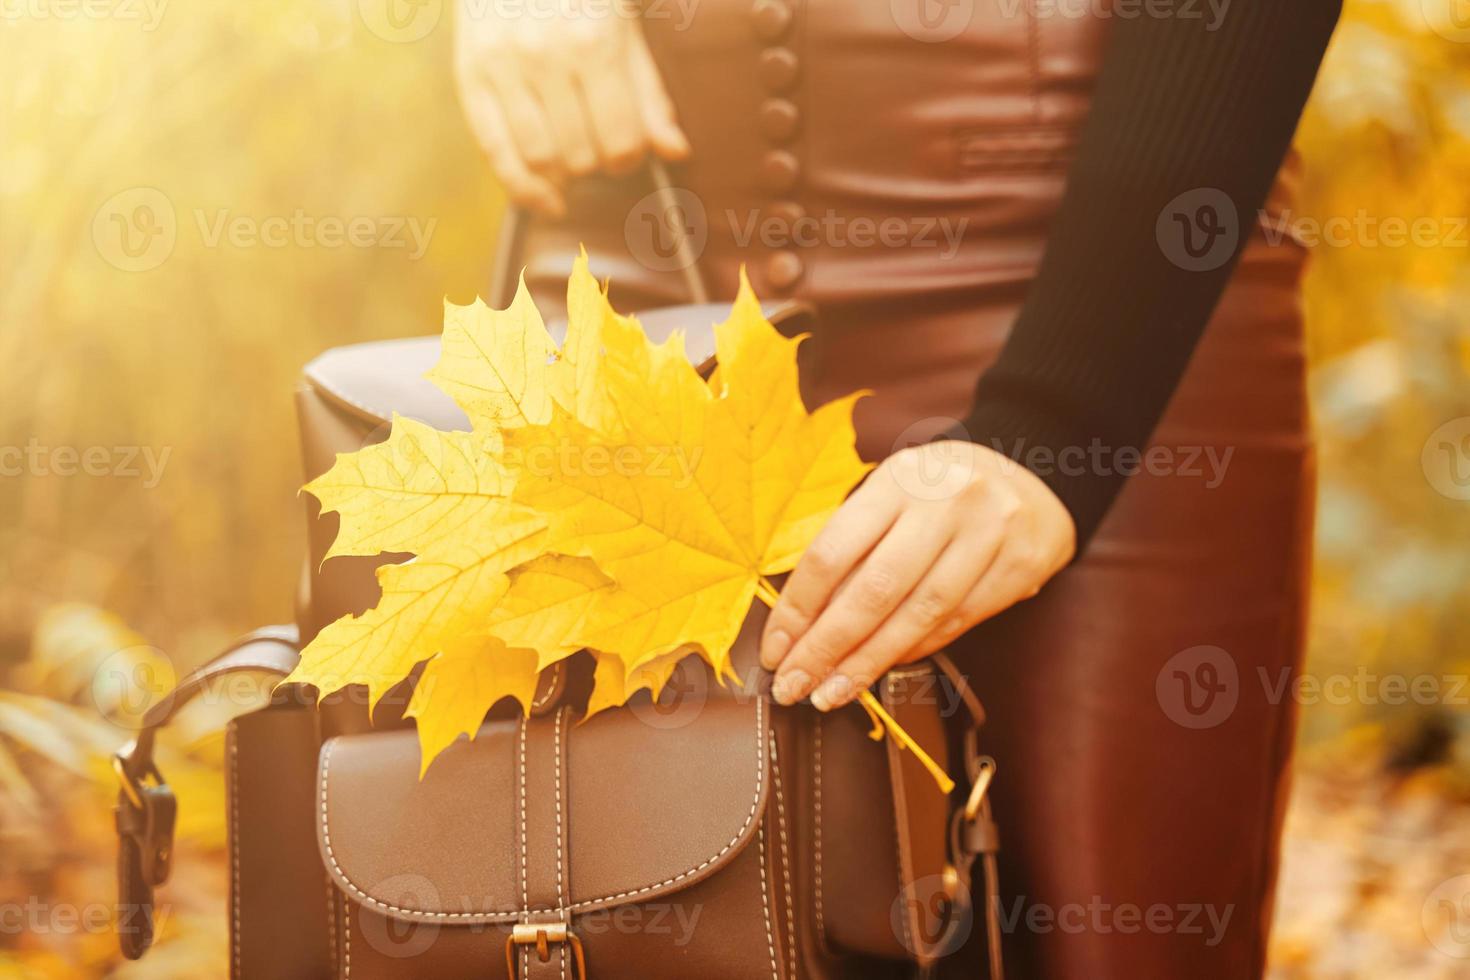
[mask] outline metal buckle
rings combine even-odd
[[[142,783],[132,775],[128,767],[132,754],[135,750],[136,743],[130,743],[112,756],[112,768],[118,778],[122,791],[134,808],[141,810],[146,806],[142,795]],[[164,780],[156,765],[150,762],[145,774],[153,779],[155,786],[164,785]]]
[[[970,793],[963,811],[964,817],[967,821],[974,821],[978,816],[984,799],[994,777],[996,769],[996,764],[994,758],[987,756],[982,756],[977,761],[977,770]]]
[[[510,980],[518,980],[520,975],[517,960],[517,946],[535,946],[538,960],[543,963],[550,961],[550,943],[563,943],[571,945],[574,963],[574,980],[586,980],[585,956],[580,938],[564,923],[516,923],[508,937],[505,948],[506,952],[507,975]]]
[[[941,881],[944,893],[948,901],[953,904],[957,899],[963,886],[963,882],[958,868],[951,862],[946,862],[943,869]]]

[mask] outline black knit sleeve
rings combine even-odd
[[[1115,22],[1092,104],[1038,273],[998,362],[981,379],[964,430],[968,438],[1007,453],[1024,446],[1017,459],[1058,457],[1066,447],[1142,447],[1151,436],[1222,293],[1287,150],[1340,10],[1340,0],[1234,0],[1221,20],[1139,16]],[[1037,471],[1076,519],[1080,553],[1123,484],[1113,466],[1096,473],[1052,466]]]

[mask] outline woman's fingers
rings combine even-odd
[[[557,185],[543,176],[533,173],[522,158],[497,98],[486,89],[477,89],[472,95],[468,91],[464,98],[466,116],[477,139],[485,150],[492,169],[510,198],[521,206],[558,218],[565,213],[564,199]]]
[[[649,150],[675,161],[689,155],[689,143],[675,121],[673,107],[642,32],[641,22],[626,9],[594,9],[576,5],[550,12],[561,16],[478,10],[466,0],[457,6],[455,45],[456,74],[467,117],[508,194],[519,204],[558,218],[565,210],[562,188],[564,181],[600,170],[617,175],[635,170]]]
[[[481,69],[493,92],[520,156],[529,170],[556,180],[564,173],[563,161],[549,123],[540,103],[526,83],[524,75],[512,62],[499,60],[482,63]]]
[[[992,470],[994,451],[968,444],[937,451],[932,443],[891,456],[838,510],[798,563],[772,611],[762,639],[761,666],[777,671],[772,692],[777,701],[787,705],[807,696],[823,711],[848,702],[894,665],[943,648],[969,627],[1032,595],[1070,559],[1075,549],[1075,526],[1060,499],[1029,471]],[[940,471],[937,482],[925,468],[940,453],[958,453],[966,465]]]
[[[835,668],[831,676],[812,693],[812,705],[824,711],[844,705],[896,664],[920,656],[919,647],[936,638],[947,637],[940,645],[925,653],[941,649],[975,622],[967,618],[966,602],[1000,549],[999,534],[985,537],[973,536],[954,538],[901,606]]]
[[[1044,563],[1031,553],[1025,540],[1015,535],[1006,539],[988,568],[960,603],[957,612],[957,623],[942,623],[917,644],[911,654],[913,658],[929,655],[945,648],[967,629],[1035,595],[1054,570],[1046,568]]]
[[[571,177],[583,176],[592,172],[598,167],[599,159],[588,118],[589,114],[576,84],[570,75],[553,72],[530,74],[530,82],[542,104],[559,153],[562,170]]]
[[[579,81],[602,168],[611,174],[624,174],[636,169],[648,146],[626,58],[611,59],[597,58],[579,69]]]
[[[1012,535],[1007,537],[994,561],[966,601],[966,610],[974,623],[990,618],[1022,600],[1034,596],[1057,569],[1048,565],[1048,561],[1036,551],[1031,541],[1018,535]]]
[[[913,591],[953,538],[953,526],[931,511],[911,509],[904,513],[845,582],[810,627],[797,640],[777,672],[772,693],[780,703],[791,704],[808,695],[820,684],[825,701],[846,700],[852,679],[831,672],[852,651],[870,637],[895,610],[910,603]]]
[[[649,144],[657,155],[667,160],[676,161],[685,159],[690,154],[690,143],[677,123],[673,104],[642,33],[638,31],[631,45],[628,68],[637,104]]]
[[[763,631],[760,660],[766,670],[776,670],[798,639],[812,623],[847,576],[892,526],[900,511],[898,498],[869,483],[863,483],[837,511],[809,546],[784,586]]]
[[[530,32],[523,35],[517,50],[516,65],[527,84],[538,98],[559,157],[559,171],[570,176],[583,176],[597,169],[597,144],[592,136],[591,114],[576,81],[576,53],[565,50],[552,39]]]

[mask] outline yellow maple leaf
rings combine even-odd
[[[604,710],[625,704],[637,691],[648,689],[656,702],[679,665],[691,652],[683,647],[630,670],[622,658],[608,654],[595,654],[594,687],[586,708],[586,717],[590,717]]]
[[[542,550],[544,527],[535,516],[509,522],[478,525],[467,539],[438,547],[404,563],[380,566],[376,573],[383,594],[376,605],[359,615],[346,615],[327,625],[303,650],[299,664],[285,682],[312,684],[324,695],[353,683],[367,686],[371,706],[412,671],[416,665],[449,648],[457,639],[481,632],[510,586],[509,570],[536,557]]]
[[[427,376],[458,403],[477,430],[497,431],[502,428],[545,423],[550,417],[553,396],[549,373],[558,351],[522,279],[507,310],[495,311],[478,298],[471,305],[460,307],[446,301],[440,360]]]
[[[566,346],[559,352],[522,283],[510,308],[497,312],[479,301],[463,307],[447,303],[442,355],[429,377],[459,403],[473,424],[474,432],[445,432],[395,415],[387,441],[339,456],[330,470],[304,488],[340,519],[338,533],[326,556],[413,553],[414,560],[378,569],[382,597],[372,610],[331,623],[309,643],[288,682],[313,684],[324,695],[350,684],[366,685],[371,705],[424,662],[408,713],[417,719],[425,766],[460,733],[473,735],[491,705],[509,696],[528,709],[539,671],[581,648],[567,641],[567,623],[611,582],[588,560],[545,553],[544,520],[509,499],[516,475],[501,461],[502,431],[549,421],[553,408],[619,432],[617,392],[649,384],[650,378],[634,378],[643,334],[636,322],[613,312],[582,254],[574,268],[568,290],[569,323]],[[610,369],[622,377],[623,385],[610,384],[604,376]]]
[[[482,635],[456,637],[426,665],[417,681],[405,716],[415,718],[421,751],[421,777],[436,756],[463,734],[473,739],[480,728],[490,707],[505,697],[511,697],[527,709],[535,694],[539,672],[535,651],[509,648],[493,636]]]
[[[639,689],[657,696],[692,649],[723,679],[732,673],[729,653],[754,598],[775,600],[768,576],[788,571],[867,468],[854,451],[853,395],[809,412],[801,401],[796,364],[797,338],[783,338],[765,318],[744,276],[729,319],[715,327],[719,371],[707,383],[689,362],[681,333],[653,345],[634,319],[616,314],[581,255],[569,281],[566,343],[557,348],[522,282],[508,310],[447,304],[443,355],[429,376],[461,404],[473,431],[444,433],[396,416],[387,442],[339,457],[331,470],[305,488],[340,517],[340,532],[327,556],[411,553],[415,559],[378,569],[382,595],[374,609],[333,622],[308,645],[290,681],[315,684],[324,694],[348,684],[366,684],[372,704],[423,663],[408,713],[417,720],[424,767],[461,733],[473,737],[493,703],[509,696],[529,710],[540,671],[585,648],[597,658],[589,714],[623,703]],[[864,705],[904,746],[919,749],[868,697]]]
[[[688,362],[678,335],[657,346],[642,338],[616,360],[631,367],[625,378],[610,370],[605,376],[611,402],[619,406],[620,433],[597,431],[558,411],[547,425],[523,427],[507,434],[507,446],[517,463],[515,499],[548,519],[548,550],[588,557],[619,587],[599,594],[567,630],[586,647],[621,657],[630,671],[687,644],[699,649],[722,676],[730,670],[728,654],[751,603],[766,576],[786,571],[868,468],[855,453],[850,398],[809,414],[801,402],[795,360],[797,340],[783,339],[763,314],[744,279],[730,318],[715,329],[720,372],[712,389]]]
[[[589,559],[546,553],[511,573],[511,585],[479,632],[490,634],[510,647],[535,651],[536,670],[541,670],[581,650],[584,645],[575,638],[580,631],[580,624],[594,600],[616,589],[616,585]]]
[[[388,440],[351,453],[339,454],[332,468],[303,488],[319,500],[323,511],[339,513],[339,531],[324,558],[342,555],[370,556],[392,552],[423,553],[442,541],[454,541],[479,526],[500,523],[526,516],[509,498],[513,477],[502,467],[485,438],[462,432],[442,432],[422,423],[394,415]]]
[[[561,624],[574,619],[599,591],[616,587],[589,560],[544,554],[511,571],[507,589],[479,624],[444,640],[445,647],[426,664],[417,681],[405,716],[417,719],[423,772],[434,758],[462,733],[473,739],[491,706],[505,697],[514,698],[525,711],[530,709],[541,670],[577,652],[581,648],[568,643]],[[620,677],[616,690],[624,688]]]
[[[636,412],[636,405],[627,403],[630,397],[646,396],[651,377],[648,368],[648,346],[643,330],[634,318],[617,314],[607,299],[606,291],[590,273],[588,258],[584,249],[575,261],[568,284],[567,301],[568,324],[565,341],[550,374],[554,400],[568,414],[590,428],[612,434],[622,432],[624,415]]]

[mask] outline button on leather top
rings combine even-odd
[[[767,41],[774,41],[783,36],[789,27],[793,17],[792,9],[782,0],[755,0],[751,13],[756,34]]]
[[[786,289],[794,285],[804,272],[803,262],[794,251],[782,250],[771,255],[766,264],[766,278],[772,286],[778,289]]]
[[[791,190],[795,185],[800,173],[799,163],[794,155],[784,150],[772,150],[765,154],[760,164],[760,178],[762,186],[774,193],[781,193]]]
[[[793,51],[784,47],[773,47],[763,50],[759,55],[758,74],[766,90],[777,93],[788,91],[796,80],[799,67],[799,60]]]
[[[774,98],[763,101],[759,111],[759,120],[762,133],[770,140],[776,142],[786,142],[796,133],[799,121],[799,112],[796,105],[787,99]]]
[[[793,201],[776,201],[763,208],[764,217],[771,219],[783,225],[788,231],[806,216],[806,209],[798,203]]]

